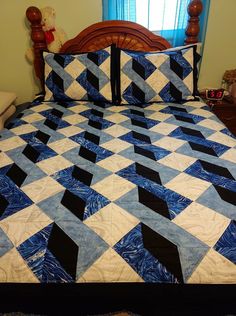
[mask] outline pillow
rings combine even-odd
[[[93,52],[77,54],[68,54],[44,52],[43,55],[45,64],[45,68],[44,72],[45,76],[45,94],[44,101],[69,101],[76,100],[95,101],[110,102],[114,101],[115,96],[114,89],[114,74],[113,69],[114,69],[111,56],[111,51],[115,48],[111,46],[104,49]]]
[[[164,51],[156,52],[142,52],[122,50],[118,50],[117,57],[119,65],[119,69],[117,88],[117,93],[119,101],[123,104],[140,104],[154,102],[180,102],[188,100],[193,100],[197,94],[197,70],[196,45],[170,49]]]
[[[165,52],[168,51],[174,51],[189,48],[194,46],[194,61],[196,69],[193,70],[196,70],[196,75],[198,80],[198,75],[200,66],[200,62],[202,55],[201,57],[202,49],[202,43],[200,42],[198,42],[194,44],[189,44],[182,46],[174,47],[164,50]]]

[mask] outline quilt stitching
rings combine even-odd
[[[0,275],[0,282],[120,282],[197,283],[235,283],[236,278],[235,255],[235,215],[236,169],[234,155],[236,148],[235,138],[222,125],[222,129],[214,116],[204,105],[197,102],[189,102],[184,105],[163,104],[140,107],[117,107],[88,103],[71,102],[62,104],[44,103],[30,107],[1,132],[0,154],[0,269],[6,273]],[[217,142],[217,134],[222,141]],[[15,262],[22,268],[17,269]]]

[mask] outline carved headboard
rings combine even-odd
[[[114,21],[105,21],[96,23],[88,27],[81,32],[74,38],[66,42],[61,49],[60,52],[65,53],[76,53],[92,51],[104,48],[112,44],[116,44],[118,47],[126,49],[146,51],[152,51],[163,50],[171,47],[170,43],[162,37],[155,34],[139,24],[133,22],[113,20]],[[26,14],[31,26],[31,38],[33,42],[34,56],[34,67],[36,74],[40,81],[43,89],[44,85],[44,66],[41,52],[47,50],[47,45],[41,23],[42,16],[39,9],[35,7],[29,7],[26,12]],[[201,0],[192,0],[188,7],[189,20],[186,30],[186,38],[185,43],[188,44],[196,43],[198,41],[199,25],[199,16],[202,10],[202,4]]]

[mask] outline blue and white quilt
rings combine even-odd
[[[11,122],[0,134],[0,282],[22,283],[103,282],[205,283],[236,283],[236,140],[204,103],[192,101],[182,105],[170,103],[147,104],[139,107],[130,105],[117,106],[84,102],[52,103],[39,103],[32,105]]]

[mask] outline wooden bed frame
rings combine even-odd
[[[118,283],[54,284],[6,284],[0,285],[1,305],[1,312],[11,312],[16,310],[21,312],[39,314],[62,315],[74,314],[75,307],[80,314],[94,314],[121,311],[125,309],[143,315],[159,315],[175,314],[182,315],[231,314],[236,310],[235,293],[235,284],[223,285],[213,284],[209,285],[195,284],[165,284],[143,283],[138,284],[132,283]],[[169,43],[164,39],[154,34],[136,23],[121,21],[108,21],[97,23],[83,30],[79,35],[65,43],[60,52],[77,53],[91,51],[103,48],[114,42],[118,47],[144,51],[162,50],[170,47]],[[34,65],[37,76],[43,85],[43,62],[41,52],[47,48],[41,24],[41,13],[35,6],[27,9],[27,17],[30,22],[32,30],[31,36],[33,43],[35,56]],[[186,31],[186,44],[196,43],[199,30],[199,16],[202,10],[202,4],[200,0],[192,0],[189,5],[188,12],[190,17]]]
[[[170,43],[162,37],[155,34],[139,24],[133,22],[113,20],[114,21],[105,21],[96,23],[88,27],[81,32],[74,38],[66,42],[60,50],[61,53],[78,53],[99,50],[97,49],[102,49],[114,43],[120,48],[135,50],[148,51],[164,50],[171,47]],[[31,38],[33,42],[34,58],[34,67],[36,75],[39,79],[43,90],[44,90],[44,65],[41,51],[47,51],[47,45],[41,23],[42,16],[40,10],[36,7],[29,7],[26,12],[26,14],[31,26]],[[185,32],[186,36],[185,44],[192,44],[197,42],[200,28],[199,25],[199,15],[201,14],[203,7],[201,0],[192,0],[188,7],[189,18],[187,27]]]

